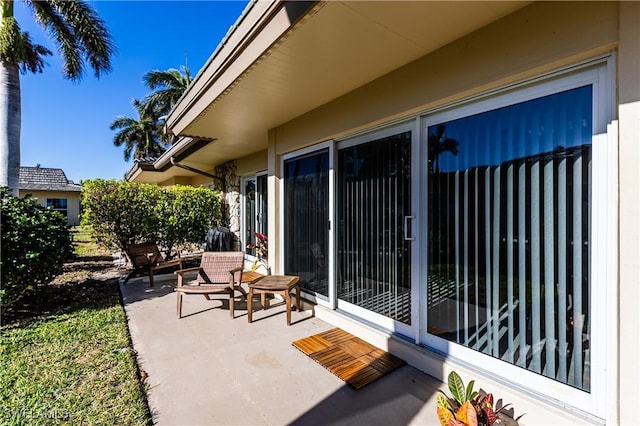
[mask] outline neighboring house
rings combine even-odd
[[[37,167],[20,167],[19,186],[20,197],[30,196],[36,198],[39,204],[46,207],[50,207],[64,215],[67,219],[67,223],[71,226],[79,224],[81,186],[68,179],[62,169]]]
[[[640,56],[640,2],[304,2],[252,1],[165,121],[176,138],[173,147],[152,163],[134,165],[127,178],[138,182],[225,186],[230,219],[239,221],[237,234],[244,249],[257,231],[268,235],[269,263],[274,273],[299,274],[305,298],[316,303],[315,315],[389,349],[428,374],[443,379],[452,368],[514,406],[516,415],[526,413],[521,424],[637,424],[640,375]]]

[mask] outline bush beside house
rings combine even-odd
[[[9,195],[12,191],[7,187],[0,189],[2,198],[1,223],[1,270],[2,290],[0,291],[3,309],[10,307],[28,293],[36,291],[39,286],[45,285],[62,272],[63,264],[73,254],[73,246],[65,217],[52,209],[42,206],[33,198],[19,198]]]
[[[219,192],[203,187],[191,187],[178,185],[171,187],[160,187],[156,185],[97,179],[84,182],[82,191],[83,223],[91,226],[98,242],[103,246],[124,251],[130,244],[142,242],[155,242],[165,250],[170,257],[173,249],[189,245],[201,245],[205,240],[207,229],[220,224],[222,220],[221,209],[221,196]]]

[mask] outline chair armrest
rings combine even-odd
[[[152,270],[163,269],[172,266],[177,265],[181,265],[182,267],[183,259],[181,258],[175,258],[175,259],[163,261],[159,262],[160,263],[151,264],[150,267]]]
[[[174,274],[178,275],[177,286],[177,287],[181,287],[183,286],[184,276],[185,273],[192,272],[200,271],[202,269],[199,267],[194,267],[190,268],[182,269],[174,272]]]
[[[229,269],[230,277],[230,285],[233,286],[241,286],[241,282],[242,272],[244,268],[242,267],[237,267],[230,270]]]

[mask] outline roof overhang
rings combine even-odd
[[[202,138],[215,141],[183,156],[181,162],[197,169],[211,170],[214,165],[267,149],[268,131],[341,96],[501,18],[527,5],[530,1],[471,1],[467,2],[395,1],[343,1],[309,2],[255,1],[249,4],[237,22],[196,77],[187,91],[169,114],[166,123],[170,132],[181,138],[172,148],[183,152],[180,146]],[[165,171],[167,177],[173,173],[186,176],[186,170],[174,170],[170,168]]]

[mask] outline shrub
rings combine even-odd
[[[207,229],[221,223],[221,198],[220,193],[207,188],[176,185],[172,187],[160,187],[156,185],[99,179],[84,182],[82,192],[83,224],[90,225],[98,242],[104,246],[125,250],[130,244],[150,241],[155,242],[170,254],[172,249],[182,245],[204,243]]]
[[[29,198],[21,199],[10,195],[10,188],[0,187],[1,203],[1,259],[0,263],[2,288],[0,292],[3,308],[9,308],[27,294],[48,283],[62,272],[64,262],[72,256],[73,248],[69,230],[66,225],[66,218],[56,211],[39,205],[35,199]]]
[[[221,198],[219,193],[207,188],[176,185],[170,188],[162,188],[156,210],[158,229],[157,227],[156,239],[159,244],[170,252],[172,248],[184,245],[194,244],[199,245],[205,240],[208,229],[217,225],[221,222]]]
[[[98,243],[107,248],[115,248],[123,250],[131,243],[139,241],[153,240],[158,226],[156,213],[155,214],[159,188],[155,185],[130,183],[121,181],[96,179],[83,182],[81,199],[83,211],[81,220],[83,224],[90,225]]]

